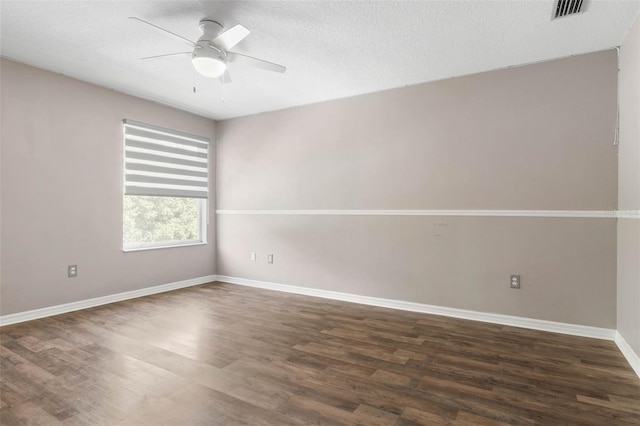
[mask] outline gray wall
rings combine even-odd
[[[209,120],[3,59],[1,63],[2,102],[1,191],[2,216],[1,311],[3,315],[212,274],[216,271],[220,274],[409,301],[610,328],[616,328],[616,222],[610,219],[368,216],[218,216],[217,254],[214,224],[210,226],[208,246],[126,253],[121,252],[122,118],[130,118],[214,138],[214,124]],[[219,209],[542,209],[611,210],[616,208],[617,166],[616,151],[611,145],[615,114],[616,61],[613,50],[405,88],[217,123]],[[637,219],[618,222],[618,318],[620,331],[638,352],[638,232]],[[638,112],[638,97],[621,95],[620,208],[638,209],[638,129],[628,117]],[[622,51],[622,86],[638,91],[637,22]],[[518,291],[507,289],[509,273],[521,273],[524,287]],[[79,263],[80,277],[68,280],[65,265]],[[266,265],[266,253],[275,253],[276,263]],[[258,262],[250,262],[249,251],[258,251]]]
[[[4,315],[214,274],[215,270],[215,228],[212,220],[208,235],[209,245],[122,253],[122,166],[123,162],[122,119],[127,118],[214,138],[214,123],[210,120],[7,60],[1,58],[1,118],[2,122],[1,195],[2,208],[1,229],[1,296],[0,313]],[[72,279],[67,278],[67,264],[79,264],[79,277]],[[211,199],[210,210],[216,207]]]
[[[225,121],[217,123],[217,209],[510,209],[615,210],[617,203],[617,152],[612,145],[616,102],[616,53],[612,50],[527,66],[491,72]],[[616,223],[614,219],[354,216],[218,215],[218,274],[423,303],[609,328],[616,328]],[[509,273],[521,273],[524,287],[518,291],[508,289]],[[266,253],[275,253],[274,265],[266,263]],[[258,262],[250,262],[249,251],[258,251]]]
[[[620,102],[619,186],[618,201],[619,210],[640,210],[640,16],[635,22],[622,45],[620,52],[620,81],[619,86]],[[618,281],[617,325],[620,333],[640,358],[640,219],[618,219],[618,263],[617,267]]]

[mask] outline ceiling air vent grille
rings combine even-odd
[[[552,19],[573,15],[579,13],[583,10],[583,6],[584,0],[556,0],[555,5],[553,11],[553,15]]]

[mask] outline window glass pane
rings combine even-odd
[[[124,195],[124,245],[141,245],[166,242],[182,242],[189,241],[198,242],[202,240],[200,234],[200,206],[201,200],[190,198],[142,196]]]

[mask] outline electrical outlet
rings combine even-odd
[[[274,262],[274,256],[273,254],[269,254],[268,253],[267,258],[268,263],[273,264]]]
[[[510,275],[510,288],[516,289],[520,289],[521,280],[520,279],[520,275],[512,275],[514,274]]]
[[[256,252],[251,252],[250,255],[251,261],[254,261],[255,262],[257,258]]]
[[[78,268],[77,265],[68,265],[68,277],[77,277]]]

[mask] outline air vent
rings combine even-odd
[[[576,14],[583,11],[583,5],[586,0],[556,0],[553,11],[552,19],[554,19]]]

